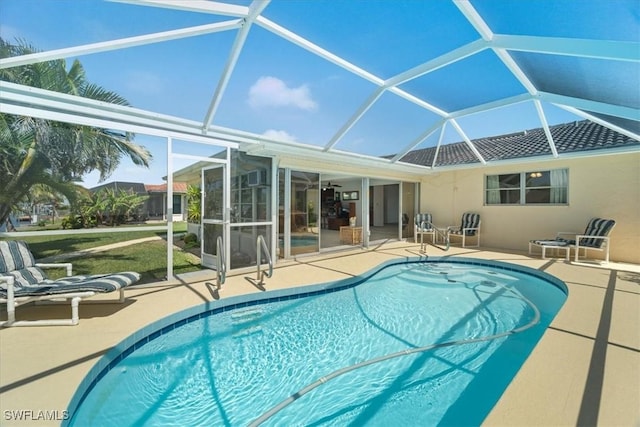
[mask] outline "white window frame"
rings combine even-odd
[[[557,168],[555,169],[547,169],[531,170],[519,172],[507,172],[496,174],[485,174],[483,177],[484,205],[487,206],[565,206],[569,204],[569,168]],[[552,171],[565,171],[566,177],[566,186],[564,187],[566,195],[565,201],[557,203],[556,202],[542,203],[527,203],[526,200],[527,190],[532,189],[553,189],[552,185],[539,187],[526,187],[527,175],[533,173],[547,173],[551,174]],[[488,203],[488,190],[487,185],[488,177],[502,175],[520,175],[519,203]],[[509,189],[505,188],[491,189],[494,190],[501,191]]]

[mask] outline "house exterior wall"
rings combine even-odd
[[[151,193],[145,203],[145,210],[147,215],[149,219],[154,219],[159,220],[164,218],[165,202],[164,203],[165,197],[164,193]]]
[[[610,250],[611,261],[640,263],[640,152],[604,156],[576,158],[567,160],[554,160],[496,166],[436,173],[425,176],[421,186],[420,211],[432,213],[436,226],[459,225],[463,212],[470,211],[481,214],[481,246],[486,247],[513,250],[528,250],[528,240],[554,237],[558,231],[583,232],[590,217],[614,218],[616,225],[611,233]],[[558,206],[534,206],[530,205],[508,206],[485,206],[484,201],[484,176],[492,174],[510,173],[567,168],[569,172],[568,205]],[[587,255],[602,260],[602,252],[594,251]]]

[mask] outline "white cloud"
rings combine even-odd
[[[259,78],[249,91],[249,97],[248,101],[251,107],[255,108],[268,107],[293,107],[309,111],[314,111],[317,107],[317,103],[312,99],[311,94],[306,84],[296,88],[287,87],[286,83],[276,77],[265,76]]]
[[[268,138],[283,141],[295,142],[296,138],[285,131],[281,130],[278,130],[270,129],[266,131],[262,134],[262,135]]]

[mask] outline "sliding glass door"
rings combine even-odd
[[[319,190],[319,174],[315,173],[298,171],[291,171],[290,210],[290,255],[294,256],[300,254],[319,252]]]

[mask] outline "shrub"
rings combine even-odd
[[[196,234],[192,233],[187,233],[184,237],[183,239],[186,245],[187,244],[194,244],[198,242],[198,238],[197,238]]]
[[[63,218],[61,224],[63,229],[74,229],[91,228],[97,226],[95,218],[86,218],[80,215],[71,215]]]
[[[78,229],[83,227],[82,218],[79,216],[76,215],[72,216],[68,216],[63,218],[61,222],[61,225],[63,229]]]

